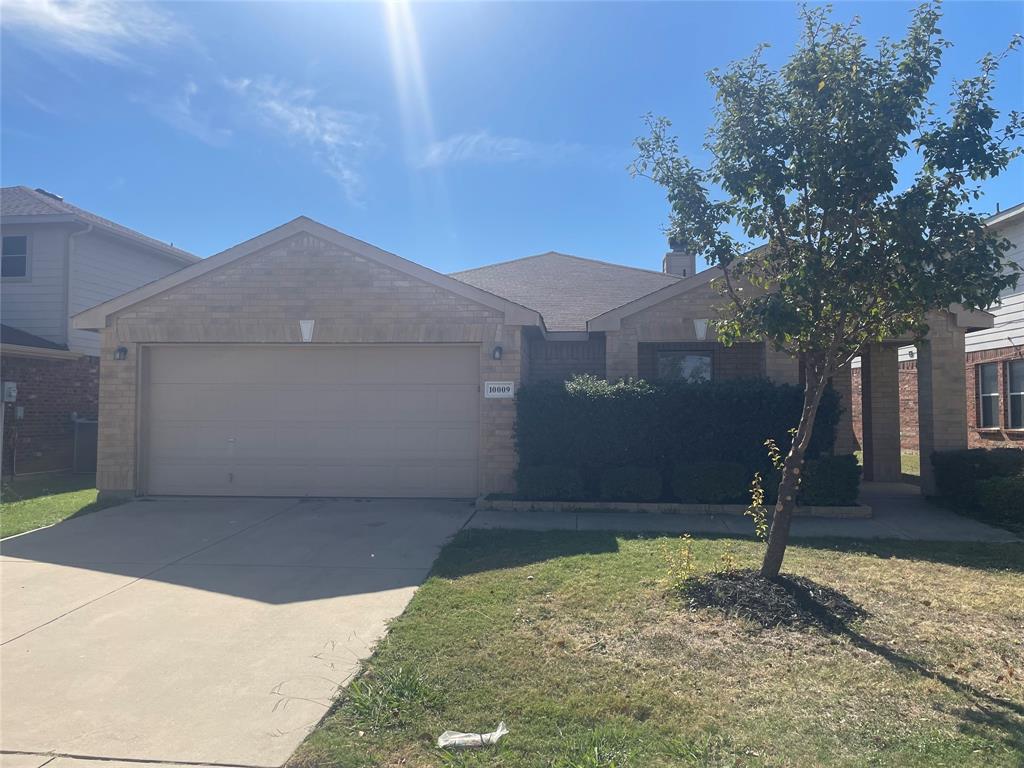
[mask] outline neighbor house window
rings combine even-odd
[[[0,277],[27,277],[28,258],[27,236],[19,235],[17,236],[2,236],[2,262],[0,262]]]
[[[978,366],[979,427],[999,427],[999,400],[998,377],[998,363],[988,363]]]
[[[1009,427],[1013,429],[1024,429],[1024,360],[1016,360],[1008,363],[1008,383]]]
[[[657,352],[656,362],[658,379],[664,381],[684,381],[693,382],[710,381],[712,377],[712,353],[708,351],[667,351],[663,350]]]

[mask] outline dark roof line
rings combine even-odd
[[[4,344],[45,349],[67,351],[67,346],[56,343],[9,325],[4,324],[0,324],[0,344]]]
[[[148,236],[72,204],[47,191],[34,189],[21,185],[0,188],[0,213],[5,216],[37,216],[44,217],[52,215],[72,216],[87,224],[99,226],[115,234],[135,241],[185,262],[194,262],[200,259],[195,255],[169,244]],[[12,202],[13,195],[16,199]]]

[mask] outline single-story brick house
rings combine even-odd
[[[723,348],[707,325],[721,299],[711,283],[715,270],[694,273],[694,259],[676,251],[665,256],[662,273],[549,253],[445,276],[306,218],[301,218],[75,316],[74,327],[102,332],[98,486],[105,495],[158,494],[467,497],[513,489],[516,458],[514,446],[515,390],[524,383],[585,373],[608,377],[765,377],[780,382],[799,382],[798,363],[758,341]],[[988,314],[952,311],[940,313],[925,381],[936,426],[926,438],[946,448],[940,422],[952,404],[963,408],[963,382],[946,376],[950,358],[962,360],[964,331],[990,323]]]

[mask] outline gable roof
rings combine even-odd
[[[54,221],[77,221],[98,227],[118,236],[158,251],[183,263],[191,263],[199,261],[199,257],[183,250],[149,237],[129,228],[80,208],[48,193],[23,186],[0,187],[0,214],[9,221],[15,219]]]
[[[72,320],[75,329],[98,330],[104,328],[110,315],[242,258],[274,245],[297,234],[308,234],[326,241],[390,268],[394,269],[503,313],[507,323],[514,325],[536,325],[544,328],[544,321],[535,310],[457,280],[359,240],[304,216],[300,216],[294,220],[171,274],[75,315]]]
[[[553,252],[536,255],[450,274],[455,279],[536,310],[543,316],[546,327],[551,331],[587,331],[587,321],[612,309],[664,288],[681,282],[681,278],[663,273]]]

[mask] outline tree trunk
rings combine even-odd
[[[778,497],[768,538],[767,547],[760,571],[761,577],[774,578],[779,574],[788,542],[793,512],[796,505],[796,497],[805,454],[811,437],[821,397],[826,384],[826,375],[822,368],[808,366],[803,407],[800,420],[789,451],[783,463],[782,476],[778,490]]]

